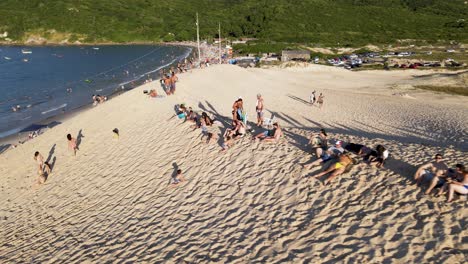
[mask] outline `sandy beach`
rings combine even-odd
[[[430,161],[436,153],[443,153],[450,168],[457,163],[467,164],[468,98],[413,89],[414,85],[441,82],[439,78],[451,78],[434,72],[413,70],[355,72],[324,66],[259,69],[246,69],[230,65],[215,65],[206,69],[180,74],[176,95],[150,99],[142,90],[154,89],[163,94],[158,82],[146,84],[72,117],[42,135],[0,155],[0,263],[83,263],[126,262],[151,263],[464,263],[468,255],[467,199],[457,195],[452,203],[446,203],[446,196],[424,195],[427,185],[417,186],[412,178],[417,167]],[[255,126],[255,103],[258,92],[265,98],[266,118],[274,115],[285,133],[278,143],[252,142],[250,134],[236,142],[232,148],[221,154],[219,143],[205,144],[201,139],[201,131],[174,117],[176,104],[185,103],[199,113],[206,112],[222,122],[222,126],[209,127],[211,132],[221,134],[230,123],[233,102],[241,96],[255,135],[264,130]],[[301,166],[316,159],[308,145],[309,137],[321,128],[326,129],[332,142],[338,140],[372,146],[383,144],[392,154],[383,168],[356,165],[347,173],[337,177],[329,186],[322,186],[323,179],[303,178],[316,173]],[[51,165],[52,171],[44,185],[36,187],[37,167],[32,155],[38,150]],[[76,157],[67,150],[67,133],[81,137]],[[325,95],[323,109],[310,105],[308,96],[314,90]],[[176,187],[170,186],[171,176],[176,168],[182,169],[187,182]],[[119,140],[111,135],[114,127],[120,130]]]

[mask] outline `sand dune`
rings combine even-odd
[[[210,262],[248,263],[253,262],[276,263],[463,263],[468,249],[465,220],[467,215],[466,201],[459,199],[448,205],[443,197],[426,196],[411,180],[416,167],[440,151],[449,159],[448,164],[467,163],[467,98],[452,95],[441,100],[429,92],[410,94],[414,100],[395,95],[395,85],[412,84],[414,72],[368,72],[356,73],[323,69],[244,69],[233,66],[222,65],[181,75],[176,96],[149,99],[141,90],[159,86],[154,83],[137,88],[70,119],[23,145],[0,155],[1,192],[0,223],[0,263],[29,262],[94,262],[205,263]],[[174,105],[182,102],[213,115],[225,125],[229,122],[232,102],[242,95],[251,122],[254,118],[255,96],[258,92],[264,94],[267,116],[275,115],[286,134],[277,145],[253,142],[247,137],[240,140],[229,151],[220,154],[218,143],[207,145],[200,140],[200,130],[193,131],[188,124],[174,118]],[[301,166],[312,159],[307,141],[321,126],[328,130],[331,138],[370,145],[385,144],[393,155],[384,169],[356,166],[348,173],[337,178],[331,186],[323,187],[318,180],[300,177],[313,174]],[[42,187],[31,189],[36,177],[33,154],[38,149],[53,165],[53,172]],[[83,134],[76,158],[67,151],[66,133]],[[325,105],[321,110],[307,102],[311,90],[325,93]],[[176,168],[182,169],[188,182],[175,188],[169,187],[170,178]],[[119,127],[120,140],[113,139],[111,130]],[[222,133],[224,127],[212,127],[213,132]]]

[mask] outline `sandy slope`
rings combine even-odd
[[[466,201],[457,200],[447,205],[444,197],[427,196],[410,180],[416,167],[438,152],[444,153],[450,166],[458,162],[467,164],[467,99],[459,96],[434,95],[426,92],[404,91],[404,96],[394,88],[413,83],[412,76],[422,72],[366,72],[356,73],[328,68],[250,70],[225,65],[181,75],[176,96],[154,99],[147,98],[141,91],[157,84],[147,84],[77,116],[19,147],[0,155],[0,262],[88,262],[123,261],[182,263],[228,262],[242,263],[255,262],[374,263],[431,262],[462,263],[467,254]],[[232,101],[242,95],[251,120],[254,116],[255,94],[264,94],[268,115],[274,114],[284,128],[285,136],[278,145],[252,142],[244,137],[228,152],[220,154],[218,144],[206,145],[200,141],[200,130],[192,131],[187,124],[172,118],[174,104],[183,102],[214,115],[226,126],[230,116]],[[389,148],[393,156],[383,170],[357,166],[324,189],[317,180],[299,178],[314,172],[304,170],[300,164],[311,161],[307,138],[322,125],[329,131],[331,138],[372,145],[382,143]],[[37,149],[53,163],[53,172],[44,186],[36,190],[30,189],[36,177],[32,156]],[[83,136],[77,158],[67,152],[66,133],[78,134],[80,130]],[[189,182],[176,188],[167,187],[175,167],[182,168]],[[314,89],[325,94],[325,104],[322,110],[307,103],[309,93]],[[121,131],[120,140],[113,140],[111,130],[116,127]],[[221,133],[224,129],[213,127],[212,131]]]

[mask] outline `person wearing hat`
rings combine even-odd
[[[308,168],[316,166],[328,161],[333,158],[336,158],[343,154],[344,150],[342,146],[342,141],[338,140],[335,144],[335,145],[329,148],[325,151],[320,151],[316,154],[320,154],[319,158],[315,161],[309,165],[304,167]]]

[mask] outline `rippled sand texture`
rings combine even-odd
[[[418,165],[429,160],[438,151],[446,155],[449,165],[467,162],[467,99],[459,96],[434,95],[426,92],[410,91],[411,98],[396,95],[392,87],[412,82],[412,75],[423,72],[369,72],[355,73],[318,67],[307,69],[243,69],[233,66],[214,66],[206,70],[181,75],[176,96],[150,99],[141,92],[157,83],[138,88],[70,119],[39,137],[0,155],[0,263],[34,262],[61,263],[147,262],[152,263],[248,263],[252,262],[281,263],[463,263],[468,251],[466,200],[458,198],[451,204],[445,203],[445,197],[426,196],[421,188],[413,184],[412,177]],[[193,131],[188,124],[172,117],[175,104],[185,102],[196,110],[213,114],[226,126],[229,121],[232,103],[238,96],[242,96],[251,121],[254,117],[255,96],[258,92],[264,95],[268,116],[275,114],[286,135],[278,144],[253,143],[249,137],[242,138],[227,153],[219,153],[219,143],[208,145],[200,141],[200,130]],[[348,173],[337,178],[330,186],[322,187],[319,180],[300,177],[313,175],[314,171],[303,169],[302,164],[314,160],[307,145],[308,137],[322,126],[326,128],[331,138],[374,146],[380,143],[388,147],[393,155],[383,170],[357,165]],[[53,171],[44,186],[32,188],[36,177],[33,154],[38,149],[53,165]],[[73,157],[67,150],[66,133],[77,134],[83,135],[77,156]],[[314,89],[325,94],[324,109],[307,104],[309,94]],[[182,169],[188,182],[175,188],[168,186],[175,168]],[[115,127],[121,131],[120,140],[113,139],[111,132]],[[225,131],[222,126],[211,128],[213,132]]]

